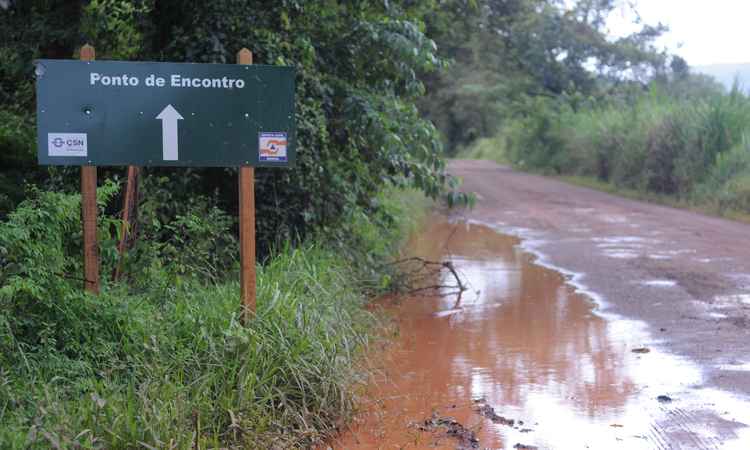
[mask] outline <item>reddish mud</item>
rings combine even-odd
[[[436,218],[411,244],[411,254],[437,261],[452,262],[471,287],[457,304],[455,296],[423,296],[393,300],[382,306],[397,320],[401,334],[380,363],[382,367],[361,400],[361,411],[350,428],[330,444],[333,449],[470,448],[493,449],[529,448],[552,449],[750,449],[750,316],[750,227],[712,217],[636,202],[530,175],[516,173],[488,162],[454,161],[451,170],[465,179],[465,189],[479,193],[479,207],[447,219]]]
[[[409,245],[413,254],[432,260],[451,260],[472,288],[457,302],[456,296],[420,296],[399,299],[384,306],[397,321],[401,333],[361,402],[362,410],[349,430],[329,445],[334,449],[500,448],[669,448],[668,442],[689,442],[709,449],[719,439],[707,434],[663,427],[673,414],[684,414],[680,408],[667,409],[656,397],[701,377],[691,365],[656,350],[643,352],[643,340],[649,339],[638,323],[621,319],[613,322],[594,313],[594,304],[568,284],[561,274],[534,264],[534,258],[517,247],[519,241],[482,226],[436,220]],[[478,441],[474,447],[465,430]],[[458,424],[460,433],[451,432],[451,426]],[[718,420],[734,423],[729,417]]]

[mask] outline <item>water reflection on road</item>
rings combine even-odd
[[[558,273],[534,264],[532,257],[517,248],[518,240],[482,226],[436,220],[410,242],[410,252],[431,260],[451,260],[471,286],[457,304],[455,296],[423,296],[385,301],[383,307],[396,318],[401,332],[394,347],[387,351],[381,363],[382,372],[376,376],[363,399],[362,410],[351,429],[331,444],[335,448],[457,448],[458,441],[440,429],[425,430],[418,425],[431,417],[451,417],[476,434],[480,448],[512,448],[517,444],[564,449],[591,448],[668,448],[675,439],[695,444],[695,448],[711,448],[720,440],[703,424],[700,408],[687,410],[655,400],[658,395],[677,392],[702,382],[700,370],[679,358],[654,350],[644,353],[632,353],[650,339],[639,322],[610,320],[594,313],[591,301],[575,292]],[[499,415],[515,421],[513,426],[488,419],[475,410],[487,404]]]

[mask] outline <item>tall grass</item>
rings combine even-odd
[[[375,215],[361,214],[349,230],[348,244],[328,236],[295,248],[288,245],[278,249],[257,271],[258,301],[257,315],[247,327],[239,323],[239,286],[235,281],[205,282],[206,277],[177,277],[164,273],[165,280],[134,288],[125,284],[108,285],[98,298],[81,293],[77,282],[61,278],[53,259],[65,260],[68,243],[56,233],[65,229],[73,236],[79,228],[77,198],[60,194],[41,194],[36,202],[27,201],[0,228],[0,448],[18,449],[25,448],[303,448],[318,442],[352,412],[352,388],[365,376],[357,368],[357,361],[368,344],[376,319],[363,308],[367,292],[387,286],[387,272],[373,269],[399,244],[401,221],[388,228],[376,223]],[[39,221],[39,235],[21,235]],[[384,195],[382,200],[394,204],[394,195]],[[359,260],[364,253],[370,254],[370,262]]]
[[[574,109],[562,102],[548,99],[537,99],[528,106],[525,113],[505,124],[500,134],[488,142],[495,143],[494,149],[487,145],[488,141],[479,142],[464,154],[498,160],[508,157],[517,167],[546,173],[590,177],[623,189],[669,196],[681,201],[708,206],[718,211],[735,210],[750,212],[748,199],[750,146],[745,138],[750,128],[750,100],[737,89],[728,94],[717,92],[692,96],[678,96],[655,89],[630,101],[611,99],[606,104]]]
[[[116,289],[95,300],[83,301],[78,311],[85,323],[89,314],[108,321],[103,326],[115,329],[109,335],[82,336],[81,345],[89,345],[88,339],[103,339],[91,345],[112,347],[112,352],[97,352],[106,359],[83,361],[61,355],[29,352],[4,365],[0,381],[0,440],[5,448],[79,447],[131,448],[140,446],[190,448],[196,441],[202,448],[232,445],[260,448],[293,448],[317,440],[352,409],[349,387],[357,378],[353,363],[368,338],[368,328],[373,319],[361,307],[363,300],[344,261],[314,244],[300,249],[284,249],[258,272],[258,313],[247,329],[238,322],[238,283],[229,283],[216,286],[184,285],[163,296],[130,296]]]

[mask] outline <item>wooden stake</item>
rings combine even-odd
[[[241,296],[243,311],[242,315],[244,323],[248,323],[254,316],[256,311],[256,269],[255,214],[254,177],[254,167],[242,165],[239,169],[239,203],[240,225],[241,291]],[[246,47],[237,52],[237,64],[248,65],[253,64],[253,55]]]
[[[125,253],[129,245],[133,232],[133,227],[136,220],[134,217],[136,209],[138,190],[138,179],[140,168],[136,166],[128,166],[128,176],[123,204],[121,238],[118,246],[119,260],[112,276],[113,281],[119,281],[122,273],[122,266]]]
[[[84,289],[93,294],[98,294],[100,289],[98,248],[97,237],[97,203],[96,199],[97,179],[97,166],[81,166],[81,188],[84,262]],[[80,61],[95,61],[95,50],[93,46],[86,44],[80,50]]]

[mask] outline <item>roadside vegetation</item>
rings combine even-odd
[[[669,91],[669,86],[654,84],[649,91],[627,98],[617,98],[573,108],[564,102],[550,101],[539,102],[530,114],[507,122],[496,136],[475,142],[465,153],[468,157],[490,159],[503,163],[510,163],[521,169],[566,176],[568,180],[593,187],[674,205],[696,207],[706,211],[738,217],[747,217],[750,212],[750,143],[747,138],[750,127],[750,100],[737,88],[727,94],[718,87],[697,92],[688,90],[679,95]]]
[[[419,195],[394,192],[379,196],[387,215],[358,213],[351,217],[350,236],[330,239],[315,235],[300,245],[275,248],[259,268],[257,315],[247,327],[240,323],[237,247],[226,215],[199,202],[179,218],[179,242],[138,241],[125,271],[130,277],[127,283],[107,283],[98,297],[83,293],[78,279],[81,244],[79,195],[38,191],[22,202],[0,227],[0,377],[0,440],[3,448],[277,448],[300,448],[319,441],[347,418],[353,407],[353,387],[367,378],[357,365],[379,321],[362,307],[370,297],[388,288],[391,270],[387,264],[418,215]],[[103,240],[104,273],[111,273],[116,263],[116,240]],[[118,186],[111,183],[100,189],[99,198],[103,213]],[[107,226],[117,221],[106,215],[99,232],[106,236]],[[394,221],[383,227],[382,220]]]

